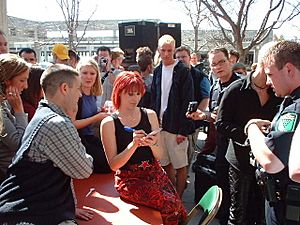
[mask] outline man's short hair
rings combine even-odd
[[[36,54],[35,50],[34,50],[31,48],[23,48],[18,52],[20,53],[18,53],[20,57],[21,57],[21,56],[23,52],[31,54],[29,53],[33,53],[35,58],[37,57]]]
[[[270,47],[267,51],[264,58],[264,62],[269,62],[274,61],[275,65],[279,71],[280,70],[288,63],[293,64],[299,71],[300,69],[300,44],[296,42],[290,41],[280,41]]]
[[[104,51],[108,51],[110,56],[111,52],[111,51],[109,47],[105,46],[102,46],[97,49],[97,54],[98,56],[99,52]]]
[[[153,64],[153,53],[149,47],[141,47],[136,50],[137,56],[137,62],[141,72],[145,72],[148,66],[148,65]]]
[[[40,83],[46,97],[49,96],[51,97],[54,96],[61,84],[66,83],[67,83],[69,87],[73,87],[73,85],[75,78],[79,76],[78,71],[69,66],[61,64],[54,64],[47,68],[43,73],[41,77]]]
[[[176,55],[177,52],[186,51],[190,57],[190,54],[191,56],[190,49],[188,47],[184,46],[179,46],[181,47],[176,48],[175,53]]]
[[[219,48],[215,48],[211,50],[208,54],[208,55],[213,54],[215,54],[221,52],[224,54],[227,59],[229,59],[229,53],[227,49],[223,47]]]
[[[159,38],[158,43],[158,47],[161,47],[165,44],[170,44],[174,46],[175,49],[175,39],[170,35],[166,34]]]

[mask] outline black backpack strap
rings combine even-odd
[[[109,74],[109,72],[104,73],[106,74],[101,78],[102,85]]]

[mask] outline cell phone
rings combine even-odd
[[[188,113],[196,112],[198,107],[198,102],[196,101],[193,101],[189,102],[189,104],[187,110]]]
[[[148,134],[146,135],[149,136],[150,136],[158,134],[162,129],[163,128],[159,128],[154,130]]]

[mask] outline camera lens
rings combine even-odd
[[[100,58],[100,63],[103,64],[107,64],[108,63],[108,59],[106,58]]]

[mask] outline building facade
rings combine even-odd
[[[22,19],[10,16],[8,16],[8,33],[7,33],[9,44],[10,52],[18,52],[21,48],[28,47],[35,49],[38,55],[38,60],[41,62],[52,62],[52,53],[51,55],[52,46],[56,43],[62,43],[68,45],[68,40],[67,27],[64,21],[55,21],[39,22]],[[137,20],[91,20],[89,22],[84,36],[79,43],[76,50],[80,56],[91,56],[95,55],[97,50],[100,46],[119,47],[119,29],[118,24],[120,23]],[[213,40],[220,32],[216,30],[201,30],[199,33],[199,46],[203,46],[200,51],[202,54],[206,54],[210,49],[223,43],[216,44]],[[181,30],[181,44],[187,46],[194,46],[194,35],[192,30]],[[250,51],[247,64],[257,61],[257,53],[260,47],[258,47]],[[86,21],[81,21],[80,20],[77,35],[80,39],[85,28]],[[245,41],[245,45],[255,33],[255,31],[248,31]],[[266,42],[271,41],[273,36],[272,32],[265,41]],[[160,20],[146,20],[158,23]],[[227,46],[230,50],[233,47]]]

